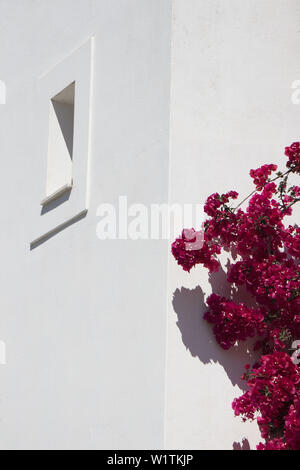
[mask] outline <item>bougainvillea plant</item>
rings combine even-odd
[[[275,164],[264,165],[258,169],[249,171],[255,186],[254,191],[239,204],[235,203],[239,193],[233,191],[223,194],[215,193],[208,197],[204,209],[208,217],[204,224],[203,244],[200,248],[192,243],[198,238],[198,233],[195,229],[183,230],[182,235],[172,245],[172,252],[179,265],[188,272],[199,263],[205,266],[210,272],[217,271],[220,265],[217,256],[224,250],[236,253],[227,271],[228,282],[237,289],[244,285],[253,298],[254,308],[220,296],[213,293],[207,300],[208,310],[203,317],[212,325],[216,340],[223,349],[227,350],[242,341],[253,338],[255,342],[254,349],[260,353],[260,358],[256,364],[246,366],[243,378],[247,383],[247,391],[233,402],[233,409],[236,416],[241,416],[243,421],[256,419],[264,441],[257,446],[258,450],[300,450],[300,368],[298,354],[292,353],[292,346],[300,340],[300,228],[284,223],[287,216],[292,214],[293,207],[300,199],[300,187],[290,183],[290,175],[300,176],[300,143],[296,142],[284,150],[288,159],[285,170],[279,173]]]

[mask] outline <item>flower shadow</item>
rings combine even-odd
[[[253,340],[243,342],[227,351],[223,350],[216,342],[211,326],[203,319],[203,315],[207,311],[207,307],[205,303],[205,294],[200,286],[193,289],[183,288],[175,290],[173,297],[173,308],[177,316],[177,325],[181,333],[183,344],[193,357],[198,357],[201,362],[205,364],[214,363],[220,364],[224,369],[233,386],[238,385],[241,390],[245,391],[247,387],[246,383],[241,379],[244,369],[245,364],[256,362],[256,355],[253,351]],[[210,282],[212,286],[213,292],[226,297],[230,297],[237,302],[245,301],[244,294],[231,288],[226,279],[226,273],[221,270],[217,273],[210,274]]]
[[[250,445],[248,439],[244,438],[242,441],[242,443],[236,442],[233,443],[233,450],[243,451],[247,451],[251,450]]]

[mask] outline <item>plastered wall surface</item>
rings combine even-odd
[[[0,369],[0,448],[101,448],[161,448],[163,444],[163,412],[164,406],[167,245],[165,241],[100,241],[96,236],[97,208],[100,203],[117,203],[119,195],[127,195],[129,203],[167,202],[169,119],[169,89],[171,5],[169,1],[125,0],[108,0],[0,1],[1,78],[7,85],[7,105],[0,107],[0,152],[2,164],[0,191],[3,204],[1,230],[1,335],[7,346],[7,364]],[[44,136],[37,132],[40,110],[38,79],[84,44],[91,36],[95,36],[93,106],[89,189],[89,208],[87,216],[30,252],[30,243],[34,234],[39,235],[40,202],[46,189],[44,170]]]
[[[172,39],[170,171],[170,202],[204,203],[207,196],[215,192],[222,193],[235,188],[243,197],[253,191],[249,170],[271,162],[285,166],[284,147],[299,139],[300,108],[291,102],[291,84],[299,77],[299,67],[296,59],[300,38],[299,28],[300,4],[295,0],[286,1],[274,0],[254,1],[174,0],[173,5]],[[234,397],[241,395],[241,372],[249,360],[245,346],[236,351],[224,352],[217,345],[210,329],[202,319],[205,298],[213,291],[226,296],[228,292],[224,270],[209,278],[207,270],[198,267],[189,274],[182,271],[170,257],[169,267],[167,391],[166,398],[166,423],[165,444],[167,448],[231,449],[240,447],[254,449],[260,437],[255,424],[243,424],[239,418],[234,418],[231,406]],[[299,211],[293,219],[299,221]],[[228,262],[225,255],[223,265]]]
[[[7,363],[0,367],[0,448],[7,449],[193,449],[238,448],[244,438],[249,439],[243,446],[254,448],[259,438],[256,425],[243,424],[232,415],[231,402],[241,391],[240,375],[248,357],[245,347],[238,351],[224,352],[218,348],[209,328],[202,320],[205,297],[213,290],[227,294],[223,271],[210,280],[206,271],[198,267],[189,275],[181,271],[169,254],[170,246],[166,240],[99,240],[96,235],[98,205],[102,203],[118,204],[119,196],[126,195],[129,203],[202,203],[211,192],[236,189],[244,195],[251,190],[248,170],[269,162],[280,163],[284,146],[299,138],[299,107],[291,103],[292,81],[299,79],[298,60],[300,3],[295,0],[85,0],[0,1],[0,80],[6,83],[6,105],[0,105],[1,210],[0,263],[0,339],[6,343]],[[32,237],[40,236],[41,216],[40,200],[45,196],[45,135],[40,132],[41,108],[39,80],[94,37],[92,103],[87,185],[87,214],[31,250]]]

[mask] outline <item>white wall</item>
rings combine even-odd
[[[171,258],[167,260],[170,247],[164,241],[99,241],[96,236],[96,208],[101,202],[117,203],[119,195],[127,195],[130,203],[203,202],[209,193],[235,188],[246,194],[250,188],[248,169],[270,161],[280,162],[282,147],[299,137],[299,108],[291,103],[291,82],[298,78],[298,61],[300,3],[295,0],[59,0],[0,0],[0,79],[7,83],[7,104],[0,107],[1,202],[0,268],[0,337],[7,345],[7,365],[0,368],[0,447],[8,449],[29,448],[169,448],[229,448],[246,436],[252,448],[258,437],[256,427],[243,424],[232,416],[231,401],[238,394],[242,367],[248,360],[245,351],[225,353],[218,348],[208,326],[201,320],[204,298],[212,291],[206,272],[199,267],[190,275],[183,273]],[[38,78],[95,35],[95,50],[90,181],[90,206],[87,216],[30,251],[31,234],[39,231],[39,207],[44,175],[43,136],[36,131],[39,118]],[[226,290],[221,277],[211,280],[218,291]],[[169,150],[170,84],[171,88],[171,137]],[[171,59],[171,3],[173,10]],[[166,310],[168,315],[168,336],[165,329]]]
[[[201,203],[211,193],[235,189],[245,196],[252,190],[248,170],[269,162],[284,163],[283,148],[299,138],[300,108],[291,103],[291,83],[299,77],[298,53],[300,41],[299,25],[300,3],[296,0],[173,0],[172,68],[170,177],[170,201]],[[183,272],[170,257],[169,270],[168,355],[167,368],[166,423],[166,448],[232,449],[234,442],[241,443],[243,438],[248,438],[250,447],[254,448],[258,438],[256,425],[242,424],[239,418],[234,418],[231,406],[232,399],[241,394],[239,378],[248,359],[245,348],[240,351],[223,352],[216,344],[210,329],[201,318],[205,309],[204,300],[213,288],[216,293],[227,292],[222,272],[209,281],[207,271],[198,267],[190,275]]]
[[[1,201],[0,257],[1,261],[0,336],[7,344],[7,365],[0,368],[0,448],[159,448],[163,446],[164,375],[167,250],[166,242],[99,241],[96,236],[96,209],[101,202],[116,203],[119,195],[127,195],[130,202],[167,202],[171,1],[167,0],[15,0],[0,0],[1,79],[7,83],[7,105],[0,108]],[[38,121],[38,78],[71,53],[94,34],[95,42],[92,148],[90,175],[90,208],[87,216],[30,252],[31,233],[38,232],[38,214],[44,175],[43,137],[35,132]]]

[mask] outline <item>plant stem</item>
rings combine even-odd
[[[293,170],[290,169],[286,171],[286,172],[279,176],[277,176],[271,180],[266,182],[264,185],[258,188],[257,188],[253,191],[236,206],[233,210],[234,213],[244,202],[245,202],[253,195],[257,192],[262,190],[265,185],[269,183],[273,182],[279,179],[280,178],[282,178],[288,174]]]

